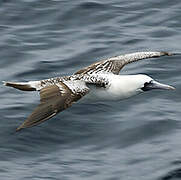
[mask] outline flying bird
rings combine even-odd
[[[86,67],[69,76],[65,76],[52,78],[38,81],[20,82],[7,82],[3,81],[4,85],[12,87],[20,90],[27,91],[39,91],[40,95],[40,104],[36,107],[32,113],[16,130],[16,131],[37,125],[51,118],[60,112],[70,107],[74,103],[82,99],[87,99],[99,101],[102,100],[102,101],[113,100],[117,101],[151,90],[156,89],[160,89],[171,90],[175,89],[174,87],[164,84],[158,82],[148,76],[143,74],[131,75],[119,75],[120,70],[126,65],[133,62],[144,59],[155,58],[162,56],[170,56],[173,54],[166,52],[137,52],[135,53],[127,54],[113,57],[97,62]]]

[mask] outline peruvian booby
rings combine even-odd
[[[35,109],[32,113],[16,130],[20,130],[23,128],[31,127],[41,123],[51,118],[61,111],[62,111],[69,107],[74,103],[83,98],[106,101],[107,100],[117,100],[117,101],[154,89],[162,89],[171,90],[175,89],[174,87],[164,84],[159,83],[150,77],[146,75],[141,74],[135,75],[118,75],[121,69],[126,65],[133,62],[144,59],[152,58],[156,58],[162,56],[170,56],[173,54],[166,52],[137,52],[135,53],[127,54],[109,58],[95,63],[88,66],[78,71],[72,75],[68,76],[58,77],[38,81],[20,82],[7,82],[3,81],[4,85],[16,88],[17,89],[25,91],[39,91],[40,95],[40,103]]]

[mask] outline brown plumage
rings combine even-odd
[[[75,102],[81,98],[81,96],[80,94],[76,94],[76,95],[63,83],[61,82],[57,85],[53,85],[45,87],[40,90],[40,104],[35,109],[29,117],[25,120],[23,124],[16,129],[17,132],[23,128],[31,127],[41,123],[49,119],[54,116],[61,111],[69,107]]]
[[[21,83],[11,82],[4,82],[3,80],[4,85],[7,86],[11,87],[24,91],[36,91],[36,88],[31,87],[29,84],[25,83],[26,84]]]
[[[127,64],[140,60],[148,58],[153,58],[167,55],[169,56],[173,54],[166,52],[139,52],[137,53],[133,53],[109,58],[92,64],[78,71],[73,75],[69,76],[59,77],[38,81],[32,81],[23,83],[13,82],[4,82],[4,85],[16,88],[17,89],[25,91],[36,91],[36,90],[40,92],[40,103],[35,109],[29,117],[25,120],[23,124],[19,126],[16,130],[18,131],[24,128],[31,127],[41,123],[49,119],[54,116],[61,111],[62,111],[69,107],[75,102],[85,95],[90,91],[88,85],[92,85],[101,88],[105,88],[109,85],[109,81],[106,78],[99,76],[99,73],[106,73],[119,74],[120,70]]]
[[[114,74],[119,74],[120,70],[127,64],[141,60],[149,58],[156,58],[162,56],[171,56],[172,54],[173,53],[163,52],[136,52],[138,53],[134,53],[117,56],[109,58],[105,60],[102,60],[98,62],[92,64],[76,72],[75,74],[85,74],[95,72],[105,71],[106,72],[110,72]]]

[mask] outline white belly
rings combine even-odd
[[[80,102],[84,102],[86,103],[90,102],[105,101],[119,101],[130,97],[136,95],[140,93],[138,92],[117,92],[112,89],[107,89],[101,88],[99,89],[93,89],[86,95],[80,100]]]
[[[94,86],[90,87],[90,92],[86,95],[83,97],[81,101],[87,102],[102,101],[119,101],[130,97],[141,93],[141,91],[139,90],[137,90],[137,88],[135,85],[134,75],[122,76],[118,75],[109,75],[107,78],[109,79],[110,83],[109,87],[105,88],[101,88],[97,87]]]
[[[86,95],[83,99],[90,101],[105,101],[118,100],[110,94],[110,92],[104,89],[100,89],[102,88],[98,89],[94,89],[89,92],[90,93]]]

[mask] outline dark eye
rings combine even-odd
[[[152,82],[152,79],[150,82],[146,82],[144,83],[144,87],[141,88],[141,90],[146,91],[150,90],[150,89],[149,85],[150,86]]]
[[[150,82],[146,82],[145,84],[144,82],[144,87],[146,87],[149,83],[150,85]]]

